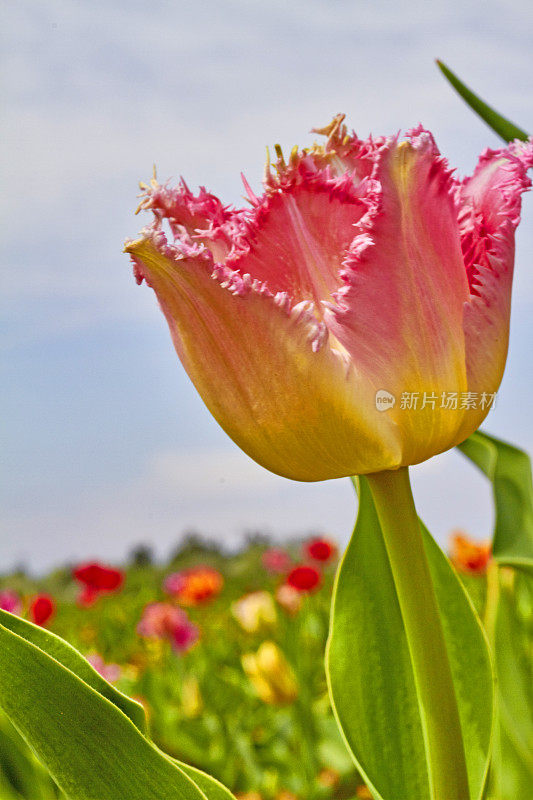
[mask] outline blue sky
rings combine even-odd
[[[384,2],[219,0],[215,2],[95,2],[7,0],[3,34],[4,114],[3,207],[3,488],[0,572],[22,561],[37,571],[66,560],[92,556],[118,560],[134,543],[149,542],[163,555],[186,529],[198,529],[233,546],[245,530],[267,529],[281,537],[311,529],[326,531],[345,542],[356,512],[348,480],[302,485],[269,475],[240,452],[210,417],[176,359],[164,320],[149,289],[136,287],[121,243],[138,231],[141,221],[133,216],[139,179],[149,177],[155,161],[161,180],[183,174],[191,186],[206,185],[227,202],[242,203],[241,170],[258,190],[267,144],[308,144],[310,129],[343,110],[359,135],[392,133],[421,122],[433,130],[441,150],[463,174],[472,170],[479,151],[499,141],[454,95],[433,65],[440,56],[495,106],[525,128],[533,128],[529,2]],[[518,241],[510,355],[497,406],[485,424],[487,430],[533,449],[531,341],[533,301],[533,197],[526,196]],[[414,488],[420,511],[441,543],[453,526],[465,527],[478,538],[490,535],[489,487],[457,453],[448,453],[413,470]]]

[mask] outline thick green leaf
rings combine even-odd
[[[495,526],[493,542],[493,556],[499,563],[517,567],[533,568],[533,495],[531,462],[529,456],[523,451],[505,442],[481,432],[477,431],[458,447],[492,482],[495,507]]]
[[[186,800],[206,800],[206,796],[187,775],[145,738],[126,715],[110,701],[41,649],[0,624],[0,704],[70,800]]]
[[[357,765],[377,800],[427,800],[431,797],[421,721],[422,710],[418,702],[408,647],[390,565],[370,490],[365,479],[360,479],[359,511],[353,535],[338,572],[335,588],[330,635],[327,651],[327,667],[330,692],[337,720]],[[480,624],[466,593],[449,562],[427,531],[423,528],[424,542],[437,595],[457,696],[465,748],[471,800],[481,798],[488,765],[493,715],[493,678],[487,644]]]
[[[27,800],[49,800],[59,797],[59,791],[44,768],[35,757],[5,714],[0,709],[0,797],[4,800],[11,797]]]
[[[529,138],[527,133],[497,112],[482,100],[473,92],[441,61],[437,60],[436,62],[439,68],[450,83],[464,100],[486,123],[493,130],[506,142],[516,139],[526,140]]]
[[[122,693],[106,681],[79,652],[61,638],[47,630],[0,609],[0,624],[38,647],[76,675],[100,694],[105,697],[126,714],[140,731],[145,732],[146,728],[146,722],[143,706]]]
[[[502,587],[499,598],[495,630],[495,658],[499,689],[498,696],[500,728],[500,745],[499,786],[500,800],[513,800],[527,796],[528,788],[533,786],[533,672],[531,656],[531,638],[518,612],[515,593],[511,587]],[[528,575],[517,576],[517,581],[523,584],[519,588],[531,590],[531,582]]]
[[[0,624],[32,643],[61,663],[82,680],[119,708],[144,733],[146,725],[144,710],[140,704],[132,700],[112,686],[97,673],[83,656],[65,641],[51,632],[6,612],[0,610]],[[233,794],[215,779],[195,768],[171,758],[180,768],[189,775],[210,800],[233,800]]]
[[[195,783],[204,793],[208,800],[235,800],[234,795],[220,782],[211,776],[198,769],[174,759],[172,759]]]

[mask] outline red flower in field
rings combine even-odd
[[[124,575],[120,570],[106,566],[97,562],[84,563],[73,569],[73,577],[81,583],[94,590],[101,592],[109,592],[118,589],[122,584],[124,579]]]
[[[336,545],[332,542],[321,538],[316,538],[306,543],[304,550],[306,555],[311,559],[322,562],[326,562],[333,558],[337,551]]]
[[[285,574],[290,570],[292,563],[290,555],[284,550],[280,548],[272,548],[262,553],[262,564],[267,571],[274,574]]]
[[[8,589],[0,591],[0,609],[15,614],[20,614],[22,608],[22,604],[19,595],[13,591]]]
[[[137,627],[137,631],[141,636],[160,639],[166,639],[171,642],[174,649],[181,653],[191,648],[199,638],[199,629],[193,624],[184,610],[166,603],[151,603],[145,607],[142,617]]]
[[[41,594],[34,597],[30,605],[29,611],[31,620],[37,625],[41,626],[45,626],[47,622],[51,619],[55,612],[56,608],[53,598],[47,594]]]
[[[460,531],[455,531],[451,537],[451,547],[450,558],[456,569],[468,573],[481,574],[485,573],[491,556],[491,543],[486,541],[482,542],[477,542],[471,539]]]
[[[72,574],[75,579],[81,583],[83,587],[77,601],[80,606],[87,607],[92,605],[98,598],[101,593],[107,593],[115,591],[121,587],[124,579],[124,573],[117,569],[103,565],[97,562],[88,562],[80,565],[73,570]]]
[[[214,599],[222,590],[224,583],[223,577],[219,571],[208,566],[198,566],[168,575],[164,583],[164,590],[173,596],[183,605],[194,606],[206,603]]]
[[[315,567],[306,565],[300,565],[293,568],[287,577],[287,584],[301,592],[312,592],[320,586],[321,580],[321,574]]]
[[[82,607],[89,607],[93,605],[96,601],[100,595],[99,591],[89,586],[84,586],[80,592],[77,599],[77,604]]]

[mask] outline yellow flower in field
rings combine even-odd
[[[243,669],[252,683],[257,693],[263,702],[273,705],[283,705],[292,703],[298,695],[298,687],[293,670],[278,646],[273,641],[264,641],[256,653],[247,653],[242,656]]]
[[[256,633],[265,628],[271,628],[275,626],[277,621],[277,614],[272,595],[266,591],[257,591],[244,596],[232,604],[231,611],[233,615],[244,630],[250,633]]]
[[[203,709],[203,700],[197,678],[193,675],[188,675],[182,683],[181,692],[182,707],[184,716],[191,719],[199,716]]]

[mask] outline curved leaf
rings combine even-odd
[[[211,776],[196,768],[176,760],[172,759],[195,783],[204,793],[208,800],[235,800],[234,795],[220,782]]]
[[[444,63],[437,59],[436,62],[438,67],[453,87],[463,99],[486,123],[493,130],[506,142],[516,139],[527,140],[529,137],[527,133],[497,112],[482,100],[459,79]]]
[[[516,595],[512,589],[502,585],[499,597],[495,629],[495,659],[498,681],[501,761],[499,765],[501,800],[511,800],[528,796],[528,787],[533,786],[533,672],[531,658],[531,637],[526,624],[518,612]],[[528,589],[530,603],[532,598],[531,583],[526,587],[525,582],[531,581],[527,575],[517,576],[514,584],[521,580],[521,589]]]
[[[335,587],[330,634],[327,651],[327,669],[330,692],[337,720],[357,765],[377,800],[427,800],[431,797],[421,721],[424,710],[419,706],[404,627],[385,546],[370,490],[365,479],[361,478],[359,510],[353,535],[338,572]],[[471,800],[481,798],[487,771],[492,729],[494,684],[488,649],[479,620],[461,583],[447,559],[424,527],[424,542],[441,614],[458,703],[465,748]]]
[[[70,800],[189,800],[206,800],[206,796],[186,774],[144,737],[124,713],[59,662],[38,647],[0,624],[0,704],[20,732],[35,751]]]
[[[523,450],[478,430],[458,447],[492,482],[495,507],[495,527],[493,541],[493,556],[501,564],[524,568],[533,569],[533,492],[531,462],[529,457]]]
[[[48,773],[35,757],[5,714],[0,711],[0,797],[4,800],[11,798],[30,800],[50,800],[59,796],[59,792]]]
[[[146,721],[143,706],[125,695],[106,681],[77,650],[54,633],[14,615],[0,609],[0,624],[35,645],[79,677],[83,681],[109,700],[127,716],[142,733],[146,731]]]

